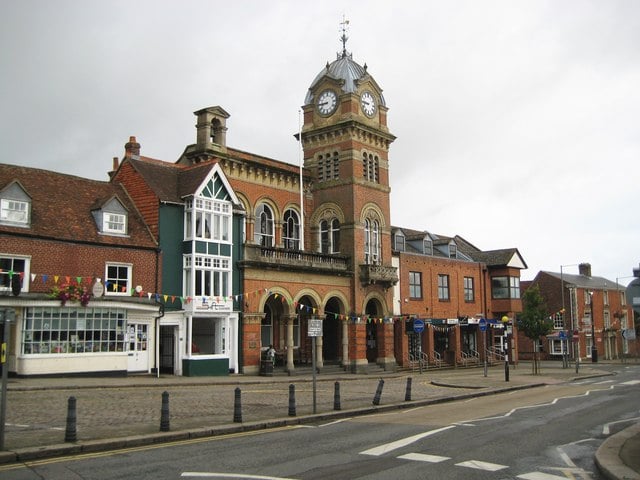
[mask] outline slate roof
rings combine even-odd
[[[625,291],[627,287],[605,278],[604,277],[569,274],[563,272],[562,275],[560,273],[545,271],[541,271],[540,273],[545,274],[563,281],[566,284],[575,286],[578,288],[597,290],[620,290]]]
[[[97,244],[135,247],[156,248],[157,244],[126,191],[121,185],[98,181],[41,169],[5,164],[0,164],[0,191],[17,180],[31,198],[31,215],[29,228],[0,225],[0,234],[9,233],[25,237],[35,237],[76,242],[88,242]],[[115,196],[128,212],[128,234],[124,236],[106,235],[101,233],[91,212]]]

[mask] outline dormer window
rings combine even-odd
[[[395,249],[397,251],[401,251],[399,252],[405,251],[405,236],[401,233],[403,232],[398,232],[394,235]]]
[[[28,227],[30,223],[31,198],[17,181],[12,183],[0,192],[0,223],[7,225]]]
[[[92,212],[97,225],[101,233],[107,235],[128,235],[128,213],[126,209],[118,199],[118,198],[114,196],[100,207]]]
[[[449,246],[449,258],[457,258],[457,247],[455,243],[450,243]]]
[[[433,255],[433,243],[431,239],[427,238],[426,237],[423,241],[423,253],[426,255]]]

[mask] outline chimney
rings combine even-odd
[[[112,171],[116,171],[118,169],[119,165],[119,158],[117,157],[113,157],[113,162]]]
[[[130,158],[133,156],[139,156],[140,154],[140,144],[136,141],[136,137],[134,136],[130,136],[129,142],[125,144],[125,157]]]
[[[580,275],[588,277],[591,277],[591,264],[587,263],[583,263],[579,264],[579,271]]]

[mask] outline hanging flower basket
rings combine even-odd
[[[77,302],[86,307],[88,305],[91,295],[87,290],[87,289],[77,284],[61,284],[63,285],[53,287],[48,296],[54,299],[60,300],[62,306],[65,306],[68,301]]]

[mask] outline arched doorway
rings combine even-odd
[[[282,329],[284,324],[283,319],[285,314],[282,299],[271,294],[265,303],[264,310],[264,315],[261,322],[261,349],[264,351],[272,344],[277,351],[283,350],[285,345],[282,334]]]
[[[297,319],[299,326],[299,344],[297,359],[298,363],[303,363],[308,364],[312,363],[312,339],[307,335],[308,329],[308,319],[318,316],[314,312],[318,308],[314,300],[311,296],[305,295],[298,300]]]
[[[373,320],[382,316],[381,307],[378,301],[374,299],[368,301],[365,311],[368,318],[366,325],[366,355],[368,363],[375,363],[378,357],[378,324]]]
[[[326,304],[324,309],[325,313],[323,324],[323,357],[325,362],[335,363],[339,361],[341,357],[341,341],[342,337],[340,327],[339,315],[341,311],[340,301],[336,298],[331,298]]]

